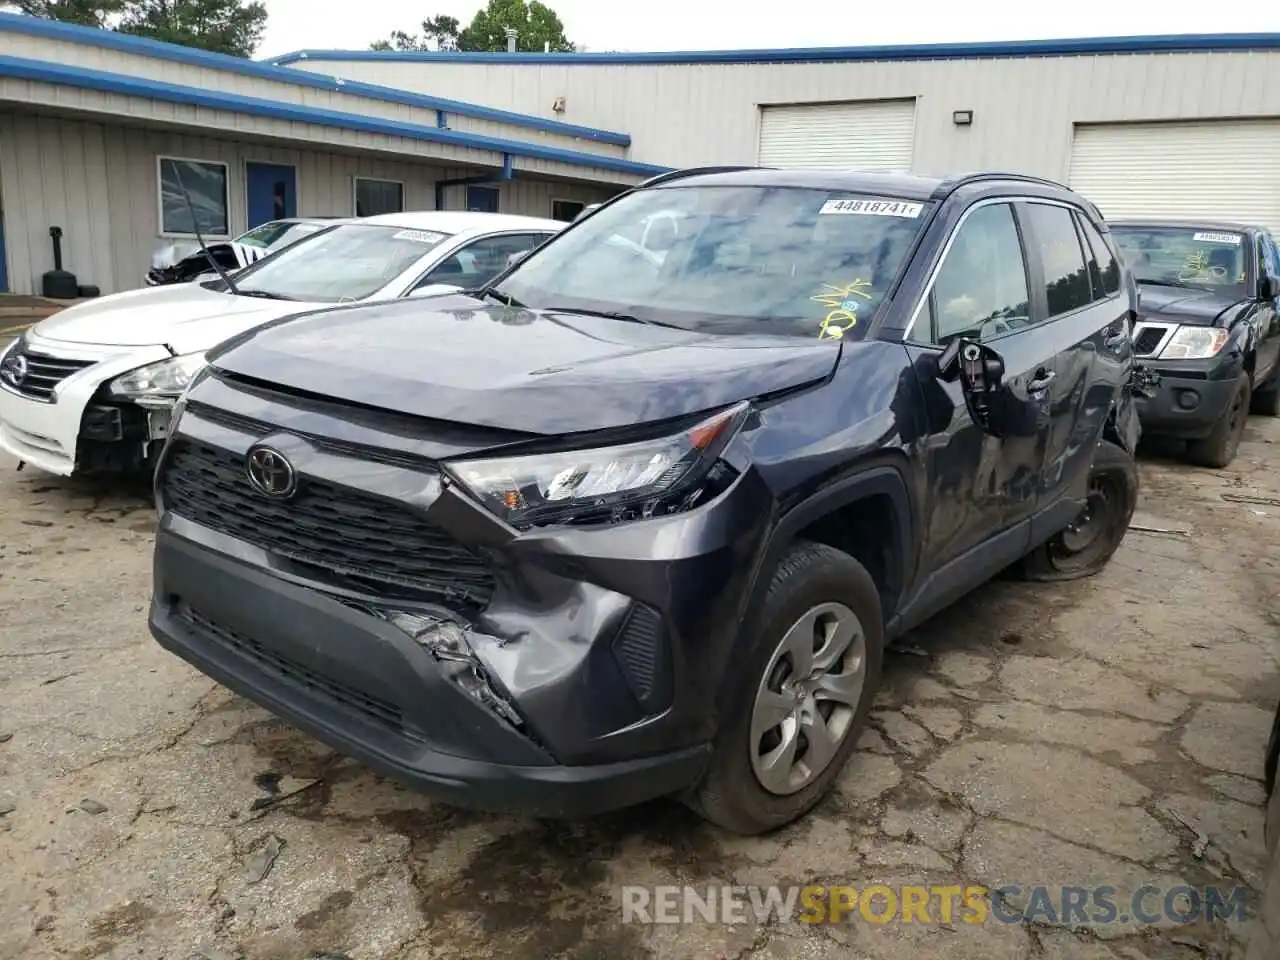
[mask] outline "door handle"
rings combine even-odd
[[[1027,389],[1028,393],[1038,393],[1046,389],[1050,383],[1056,376],[1056,371],[1048,371],[1041,369],[1036,372],[1034,377],[1027,384]]]

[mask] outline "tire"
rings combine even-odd
[[[1250,409],[1251,414],[1270,417],[1280,416],[1280,374],[1276,374],[1266,388],[1253,393]]]
[[[1088,502],[1082,516],[1023,558],[1013,572],[1021,579],[1036,582],[1058,582],[1094,576],[1106,566],[1126,535],[1137,502],[1139,485],[1135,461],[1129,453],[1115,443],[1105,440],[1099,443],[1090,469]]]
[[[883,653],[883,619],[878,589],[864,567],[849,555],[826,545],[802,541],[792,546],[773,572],[754,631],[741,658],[741,666],[722,700],[724,710],[707,772],[682,800],[706,819],[737,834],[758,835],[798,820],[822,800],[849,760],[864,727],[879,684]],[[790,650],[783,647],[788,635],[805,638],[820,668],[824,649],[833,636],[851,636],[848,647],[824,678],[834,686],[844,680],[851,704],[791,691],[788,717],[769,727],[763,710],[757,715],[756,703],[766,690],[787,690],[795,667]],[[764,743],[766,751],[780,749],[784,739],[794,741],[791,781],[769,790],[764,782],[758,748]],[[833,733],[829,762],[814,772],[802,764],[813,748],[805,731],[818,729],[813,721],[803,724],[804,711],[818,709],[823,729]],[[860,654],[862,685],[857,687],[851,656]],[[786,709],[782,693],[773,701]],[[802,625],[814,618],[812,632]]]
[[[1252,392],[1251,381],[1248,373],[1242,372],[1238,377],[1235,390],[1225,412],[1208,437],[1189,442],[1187,448],[1187,457],[1192,463],[1209,468],[1221,469],[1229,465],[1235,458],[1247,419]]]

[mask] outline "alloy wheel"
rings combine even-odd
[[[849,607],[838,603],[823,603],[808,610],[787,630],[769,660],[755,698],[751,716],[751,760],[753,772],[764,790],[783,797],[800,791],[831,765],[852,727],[866,682],[866,637],[861,622]]]

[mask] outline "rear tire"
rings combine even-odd
[[[1254,393],[1249,412],[1256,415],[1272,417],[1280,416],[1280,374],[1276,374],[1265,388]]]
[[[769,583],[757,624],[733,677],[708,768],[702,780],[682,800],[709,821],[736,833],[755,836],[798,820],[823,799],[847,763],[862,732],[879,684],[883,649],[883,623],[879,591],[864,567],[849,555],[823,544],[797,541],[780,561]]]
[[[1239,376],[1232,399],[1222,417],[1214,427],[1213,432],[1206,438],[1189,442],[1187,448],[1187,457],[1192,463],[1209,468],[1219,469],[1227,467],[1235,458],[1248,416],[1252,390],[1250,375],[1243,371]]]
[[[1073,523],[1024,557],[1013,571],[1020,579],[1036,582],[1055,582],[1079,579],[1095,575],[1103,569],[1117,550],[1127,532],[1137,501],[1139,485],[1135,461],[1129,453],[1111,441],[1104,440],[1099,443],[1090,470],[1088,499],[1084,511]]]

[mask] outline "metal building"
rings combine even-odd
[[[491,106],[629,131],[632,159],[675,166],[726,162],[913,170],[926,175],[984,168],[1030,173],[1069,183],[1094,199],[1106,215],[1209,215],[1266,222],[1280,230],[1280,87],[1271,80],[1280,65],[1280,34],[1114,38],[917,46],[642,54],[442,54],[306,51],[274,59],[279,64],[422,92],[444,88]]]
[[[304,51],[261,63],[17,15],[0,14],[0,289],[32,293],[53,264],[48,227],[63,227],[67,267],[106,292],[137,286],[158,241],[191,235],[175,178],[195,189],[209,237],[229,236],[280,214],[345,216],[399,209],[489,209],[569,219],[582,207],[670,167],[718,163],[901,169],[935,174],[983,168],[1033,173],[1068,182],[1092,198],[1108,216],[1209,216],[1266,222],[1280,230],[1280,192],[1273,185],[1272,158],[1280,156],[1280,89],[1268,79],[1280,65],[1280,35],[1175,36],[894,47],[653,54],[497,54]]]
[[[583,203],[595,202],[666,168],[628,160],[629,137],[621,133],[327,76],[26,16],[0,13],[0,292],[36,293],[43,273],[54,267],[50,227],[62,227],[65,267],[104,293],[139,287],[156,245],[169,238],[191,238],[192,224],[180,187],[192,195],[205,239],[226,238],[278,216],[347,216],[421,209],[489,209],[570,219]]]

